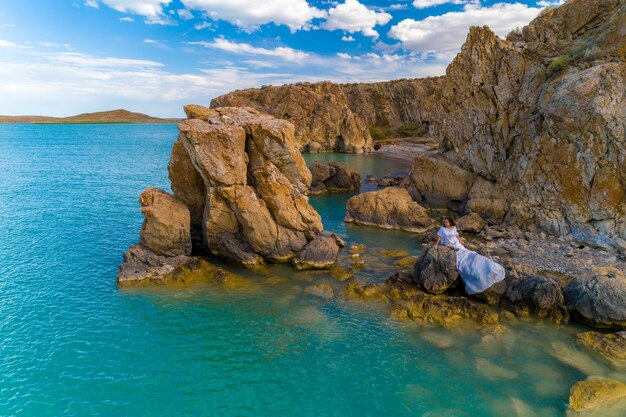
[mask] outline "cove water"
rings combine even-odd
[[[564,416],[570,385],[593,374],[625,380],[624,375],[576,347],[575,335],[580,328],[519,321],[497,339],[471,330],[429,328],[392,321],[383,307],[340,301],[326,301],[302,292],[302,287],[317,281],[317,273],[291,273],[289,268],[279,269],[282,280],[270,277],[273,272],[254,274],[245,272],[256,285],[242,290],[217,289],[208,284],[128,290],[119,290],[115,284],[117,268],[127,247],[137,241],[142,220],[136,199],[144,188],[153,185],[168,189],[166,162],[177,133],[175,125],[0,125],[0,416],[348,416]],[[351,242],[364,242],[371,247],[401,248],[417,255],[420,243],[411,235],[343,225],[345,194],[310,198],[325,220],[326,228],[341,234]],[[360,155],[307,155],[307,160],[344,159],[364,174],[382,174],[408,168],[402,164]]]

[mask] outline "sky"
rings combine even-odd
[[[211,99],[232,90],[305,81],[365,82],[441,75],[462,46],[471,25],[487,25],[502,38],[513,28],[526,26],[545,6],[559,5],[564,0],[339,0],[0,0],[0,115],[41,115],[62,116],[121,108],[162,117],[181,117],[183,105],[192,103],[208,105]]]

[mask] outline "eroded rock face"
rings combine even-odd
[[[582,321],[600,327],[606,327],[622,329],[626,329],[626,278],[625,273],[615,268],[607,267],[597,267],[592,269],[592,273],[584,276],[574,278],[564,290],[565,303],[572,314]]]
[[[279,120],[250,108],[232,108],[210,109],[192,104],[184,108],[189,118],[179,124],[180,133],[178,141],[174,143],[168,168],[174,196],[153,188],[147,189],[140,198],[143,213],[146,217],[140,236],[140,245],[133,246],[126,255],[118,277],[119,284],[140,281],[175,280],[185,276],[199,262],[190,257],[192,237],[198,248],[252,267],[268,260],[282,262],[290,260],[323,230],[320,217],[309,204],[306,194],[311,183],[311,175],[297,147],[292,124],[284,120]]]
[[[456,226],[459,231],[470,233],[479,233],[484,229],[487,224],[477,213],[471,213],[460,218],[456,220]]]
[[[427,103],[436,96],[442,83],[442,76],[421,79],[407,79],[374,83],[334,84],[329,82],[313,83],[300,83],[275,87],[267,86],[257,89],[237,90],[217,98],[211,102],[211,107],[238,106],[249,106],[279,118],[287,119],[295,125],[300,148],[305,151],[316,152],[321,151],[362,152],[372,150],[372,139],[368,128],[372,126],[397,132],[403,128],[427,130],[431,117]]]
[[[626,213],[625,187],[626,183],[626,94],[625,33],[621,30],[626,4],[619,0],[574,0],[541,15],[523,29],[522,37],[510,41],[499,39],[488,27],[472,27],[461,51],[447,69],[441,100],[435,101],[431,131],[442,140],[443,156],[451,163],[459,166],[475,177],[466,196],[466,185],[445,190],[450,200],[465,199],[468,208],[486,218],[527,226],[533,224],[552,233],[565,234],[582,225],[589,225],[606,235],[624,238]],[[569,57],[569,63],[559,69],[547,65],[561,55]],[[423,168],[418,164],[412,177],[423,178]],[[426,182],[420,189],[436,188],[433,183]]]
[[[317,160],[309,167],[312,174],[311,194],[321,194],[327,192],[342,192],[358,190],[361,184],[361,176],[356,172],[346,163],[337,162],[323,163]]]
[[[190,213],[188,208],[184,203],[162,190],[151,187],[143,192],[139,199],[141,211],[145,218],[140,234],[140,244],[158,255],[167,256],[189,255],[191,251],[190,222]]]
[[[346,204],[347,213],[344,221],[364,225],[375,226],[387,229],[401,229],[409,232],[422,233],[428,231],[434,224],[423,207],[413,201],[407,190],[403,188],[390,187],[382,190],[364,193],[350,198]]]
[[[425,291],[432,294],[439,294],[444,292],[458,283],[460,276],[456,268],[456,251],[451,248],[443,246],[432,246],[430,247],[424,247],[420,256],[415,264],[413,274],[413,282],[419,287]]]

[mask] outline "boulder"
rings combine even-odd
[[[291,263],[298,269],[330,269],[337,259],[337,255],[340,249],[333,237],[329,236],[321,236],[308,243],[296,256]]]
[[[191,253],[190,214],[189,208],[181,201],[175,198],[166,192],[150,186],[143,192],[139,199],[142,214],[145,218],[140,233],[140,244],[158,255],[167,256],[189,255]]]
[[[531,314],[552,320],[558,323],[568,321],[569,317],[559,283],[555,280],[551,278],[542,276],[526,276],[509,273],[507,280],[508,287],[502,299],[502,306],[514,312],[520,316],[527,316]]]
[[[580,381],[570,388],[569,406],[576,411],[594,409],[608,405],[626,397],[626,384],[619,381],[595,379],[589,379],[584,381]]]
[[[439,294],[444,292],[458,283],[460,276],[456,268],[456,250],[445,246],[427,246],[422,249],[422,252],[415,264],[413,272],[413,281],[418,287],[431,294]]]
[[[626,366],[626,331],[622,331],[615,333],[604,334],[592,331],[577,334],[577,341],[582,345],[600,355],[608,361],[623,368]]]
[[[623,271],[610,267],[594,267],[589,275],[575,277],[563,291],[567,307],[576,318],[586,323],[599,327],[626,329],[626,277]]]
[[[347,163],[335,162],[331,162],[326,164],[316,160],[310,167],[312,175],[311,194],[320,194],[326,192],[341,192],[359,190],[361,183],[361,178],[359,174],[351,169]]]
[[[456,220],[456,226],[458,230],[463,232],[470,233],[480,233],[484,229],[487,224],[478,213],[471,213]]]
[[[402,188],[390,187],[382,190],[363,193],[352,197],[346,203],[347,212],[345,221],[362,225],[375,226],[387,229],[399,229],[410,232],[423,233],[433,227],[433,221],[423,207],[413,201],[406,189]]]
[[[508,288],[508,284],[506,279],[495,283],[484,291],[479,293],[472,294],[472,297],[477,299],[489,305],[493,305],[495,306],[499,305]]]

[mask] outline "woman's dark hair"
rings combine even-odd
[[[456,224],[453,218],[451,217],[444,217],[443,221],[448,220],[451,226],[456,226]]]

